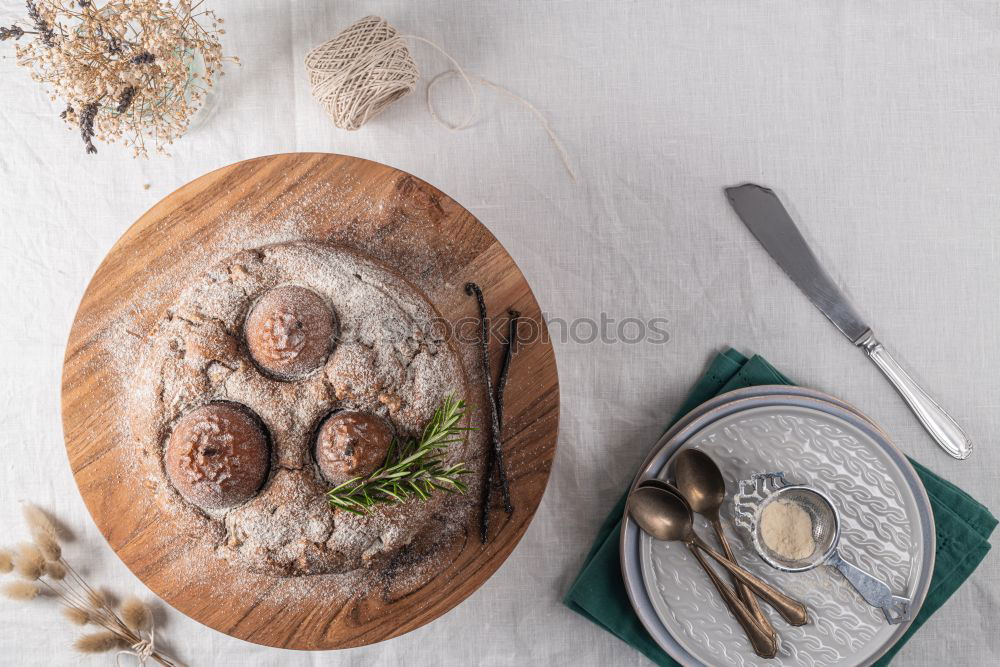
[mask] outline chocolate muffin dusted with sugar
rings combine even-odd
[[[334,314],[323,299],[316,292],[299,286],[289,285],[266,291],[254,305],[245,323],[245,337],[251,356],[262,369],[275,377],[283,379],[296,379],[308,375],[323,365],[332,346],[335,329]]]
[[[386,459],[393,439],[392,430],[385,420],[377,416],[363,412],[347,410],[335,413],[326,419],[318,431],[315,454],[317,464],[324,478],[331,484],[336,486],[355,478],[368,476],[377,470]]]
[[[225,403],[211,403],[185,414],[174,427],[167,442],[164,456],[166,471],[171,482],[186,500],[206,510],[222,510],[242,504],[254,496],[261,487],[268,473],[270,453],[267,436],[259,420],[242,407]]]
[[[446,396],[469,396],[460,358],[435,325],[440,316],[423,295],[393,271],[350,250],[320,243],[292,242],[242,251],[209,267],[188,286],[148,335],[132,398],[131,429],[155,495],[169,518],[190,528],[186,532],[238,568],[279,577],[375,571],[399,558],[418,558],[421,549],[447,538],[440,526],[465,524],[443,518],[471,510],[472,495],[433,493],[424,501],[414,498],[356,514],[331,505],[326,492],[349,479],[368,476],[385,462],[394,437],[405,443],[419,437]],[[441,451],[443,466],[470,460],[468,436]]]

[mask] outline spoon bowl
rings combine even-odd
[[[693,538],[693,516],[685,501],[667,489],[663,488],[659,484],[653,485],[647,482],[641,485],[630,494],[628,511],[640,528],[656,539],[664,541],[677,541],[690,542]]]
[[[693,510],[711,520],[718,517],[720,508],[725,501],[726,493],[725,482],[720,469],[708,455],[698,449],[684,449],[676,458],[674,471],[678,489],[688,502]]]

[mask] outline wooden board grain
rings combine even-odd
[[[62,382],[62,412],[68,457],[79,489],[99,529],[125,564],[159,596],[185,614],[224,633],[260,644],[289,648],[319,650],[365,645],[403,634],[437,618],[469,596],[504,562],[524,533],[542,497],[554,457],[558,430],[559,396],[555,358],[538,305],[516,264],[489,231],[465,209],[431,185],[393,168],[353,157],[311,153],[277,155],[244,161],[203,175],[157,203],[122,236],[97,270],[82,299],[67,345]],[[141,339],[174,301],[190,278],[203,270],[212,250],[221,247],[237,250],[285,240],[323,241],[352,247],[396,269],[425,293],[448,323],[468,322],[476,316],[475,302],[461,288],[470,279],[482,285],[490,312],[504,322],[507,308],[515,308],[531,321],[534,336],[519,351],[507,386],[505,444],[515,513],[509,518],[495,511],[489,544],[480,544],[477,524],[472,519],[432,579],[414,590],[370,592],[336,604],[324,604],[323,577],[303,595],[301,582],[265,577],[238,577],[210,558],[196,577],[177,555],[184,545],[172,535],[170,519],[143,489],[126,431],[109,414],[120,401],[123,381],[104,344],[111,329],[127,322],[127,333]],[[481,370],[463,353],[466,377],[477,387],[473,400],[487,400]],[[494,377],[500,365],[503,345],[494,344],[490,354]]]

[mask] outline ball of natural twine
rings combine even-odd
[[[453,67],[431,80],[426,89],[426,108],[434,121],[451,130],[462,130],[471,126],[477,117],[479,99],[473,82],[508,96],[526,108],[536,117],[551,141],[571,178],[575,181],[575,175],[565,150],[544,116],[534,105],[515,93],[493,82],[467,74],[455,59],[436,43],[415,35],[402,35],[384,19],[376,16],[368,16],[354,23],[331,40],[311,50],[304,59],[313,96],[322,103],[336,126],[348,130],[356,130],[391,104],[413,90],[419,80],[419,72],[407,46],[407,40],[423,43],[433,48],[450,61]],[[450,76],[460,77],[467,87],[472,103],[464,120],[453,123],[440,118],[432,102],[431,93],[438,82]]]
[[[403,38],[393,26],[378,16],[367,16],[354,23],[331,40],[313,49],[307,54],[305,62],[313,96],[321,102],[336,126],[346,130],[357,130],[392,103],[413,90],[419,78],[419,71]]]

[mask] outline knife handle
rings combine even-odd
[[[948,413],[929,396],[897,362],[869,330],[857,343],[894,386],[927,431],[948,454],[957,459],[966,459],[971,455],[973,446],[969,437]]]

